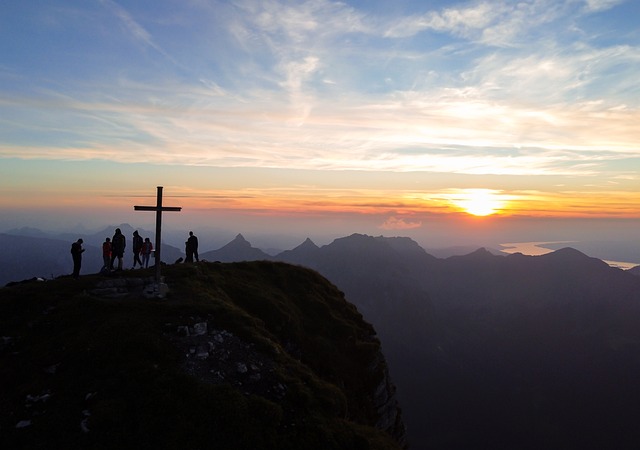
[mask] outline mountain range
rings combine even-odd
[[[640,368],[640,279],[634,270],[622,271],[567,246],[542,256],[498,255],[482,248],[465,255],[437,259],[409,238],[374,237],[356,233],[320,247],[308,239],[295,248],[273,256],[256,249],[240,234],[221,249],[200,253],[200,260],[227,262],[259,260],[282,261],[316,270],[341,290],[377,331],[398,392],[411,449],[487,448],[532,449],[639,448],[640,432],[634,421],[640,414],[640,391],[636,386]]]
[[[376,237],[354,234],[318,248],[310,239],[295,248],[271,257],[254,248],[240,235],[221,250],[202,254],[205,259],[227,261],[242,259],[276,259],[313,268],[331,280],[376,328],[382,341],[403,409],[411,447],[420,449],[481,448],[552,448],[573,449],[596,448],[636,448],[640,443],[640,434],[633,418],[640,417],[640,393],[635,384],[640,371],[640,279],[630,271],[620,270],[569,247],[541,256],[510,255],[498,256],[482,248],[469,254],[440,259],[428,254],[411,239]]]

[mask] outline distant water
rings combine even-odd
[[[544,245],[553,244],[570,244],[577,241],[541,241],[539,242],[526,242],[508,243],[500,244],[502,248],[501,251],[509,254],[520,253],[531,256],[538,256],[553,252],[555,250],[543,247]],[[632,268],[639,265],[638,263],[616,261],[606,260],[602,260],[606,263],[613,267],[616,267],[625,270]]]

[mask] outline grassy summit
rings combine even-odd
[[[396,449],[402,447],[390,436],[402,428],[399,416],[390,432],[380,431],[379,387],[385,383],[386,369],[374,331],[339,291],[316,272],[282,263],[254,262],[229,264],[209,263],[167,266],[163,273],[171,290],[166,300],[144,299],[135,286],[117,298],[96,295],[95,287],[105,278],[87,275],[77,281],[67,278],[0,289],[0,446],[4,448],[58,448],[107,449],[111,448],[332,449]],[[120,276],[133,279],[153,275],[150,271],[127,271]]]

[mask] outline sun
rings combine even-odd
[[[503,209],[505,202],[496,191],[485,189],[471,189],[460,192],[458,198],[452,202],[462,209],[467,213],[476,216],[486,216],[494,214]]]

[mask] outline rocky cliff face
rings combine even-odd
[[[0,343],[0,382],[7,393],[0,400],[0,444],[3,448],[55,446],[69,448],[222,448],[324,449],[339,448],[399,449],[406,446],[404,426],[395,393],[375,331],[335,287],[313,271],[281,263],[255,262],[231,264],[204,264],[169,266],[164,272],[170,291],[165,299],[147,299],[142,295],[149,273],[129,271],[120,276],[127,280],[105,280],[96,276],[21,285],[0,290],[0,324],[5,335]]]

